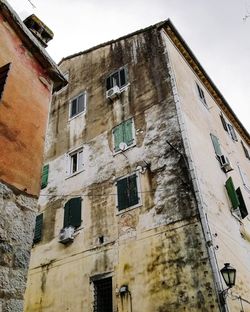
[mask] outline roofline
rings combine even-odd
[[[39,42],[25,25],[18,15],[6,0],[0,0],[0,11],[6,19],[11,26],[16,32],[23,42],[24,44],[30,51],[40,64],[46,71],[48,75],[53,81],[53,91],[59,91],[63,86],[67,85],[67,81],[62,73],[59,69],[58,66],[52,59]]]
[[[169,18],[163,21],[142,29],[136,31],[118,38],[100,44],[83,51],[68,56],[62,59],[58,64],[59,65],[65,61],[81,55],[86,54],[92,51],[128,38],[141,33],[148,31],[152,29],[164,29],[170,37],[172,39],[178,39],[172,42],[182,54],[199,77],[201,78],[213,97],[214,97],[217,103],[221,108],[230,120],[232,120],[237,126],[238,131],[246,141],[247,144],[250,145],[250,135],[230,106],[222,94],[209,76],[185,41],[177,30]]]

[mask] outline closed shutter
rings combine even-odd
[[[113,129],[114,141],[115,148],[115,152],[116,152],[120,150],[119,145],[122,141],[123,143],[123,124],[122,124],[118,126]]]
[[[128,146],[132,145],[134,140],[133,139],[133,134],[132,123],[133,125],[132,119],[130,119],[126,121],[123,124],[124,140],[124,141],[127,145]]]
[[[70,224],[70,201],[69,201],[65,204],[64,209],[64,221],[63,226],[64,228],[69,226]]]
[[[219,140],[215,135],[211,134],[210,133],[211,138],[214,148],[215,152],[217,156],[221,156],[222,154],[222,152],[220,146]]]
[[[126,77],[126,73],[125,68],[122,68],[120,71],[120,87],[122,87],[126,85],[126,79],[127,81]]]
[[[81,224],[81,204],[82,200],[81,197],[76,197],[78,198],[74,198],[70,199],[69,203],[70,207],[69,218],[69,225],[70,225],[76,228],[80,226]]]
[[[225,184],[227,191],[227,192],[232,204],[232,208],[235,209],[238,207],[239,207],[240,203],[236,192],[235,189],[233,182],[231,177],[230,176],[226,182],[226,186]]]
[[[34,237],[33,242],[34,244],[39,242],[40,240],[41,242],[42,234],[43,218],[43,214],[39,214],[41,215],[36,216],[35,226]]]
[[[138,204],[139,200],[138,196],[137,183],[136,178],[137,180],[137,175],[135,174],[133,175],[128,177],[128,187],[129,193],[128,191],[129,201],[129,206],[133,206],[137,204]]]
[[[237,196],[240,204],[239,203],[239,207],[242,219],[244,219],[248,214],[248,212],[245,204],[244,199],[242,195],[242,193],[240,187],[236,189]]]
[[[227,131],[228,131],[227,124],[225,120],[223,115],[221,114],[220,113],[220,117],[224,130]]]
[[[128,180],[129,179],[125,178],[118,181],[117,182],[117,189],[118,205],[118,209],[119,211],[124,209],[128,207],[129,207],[128,189]]]
[[[44,166],[43,169],[42,174],[41,185],[41,189],[45,188],[47,186],[48,182],[49,166],[49,164],[48,164]]]

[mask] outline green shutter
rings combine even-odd
[[[133,136],[132,123],[133,125],[132,119],[130,119],[128,120],[123,123],[124,141],[127,145],[128,146],[132,145],[134,141]]]
[[[211,138],[214,148],[215,152],[217,156],[221,156],[222,154],[222,152],[220,146],[219,140],[215,135],[211,134],[210,133]]]
[[[34,237],[33,242],[34,244],[39,242],[40,240],[41,242],[42,234],[43,218],[43,214],[41,214],[36,216],[35,226]]]
[[[226,182],[226,186],[225,184],[227,191],[227,192],[232,204],[232,208],[235,209],[238,207],[239,207],[240,203],[236,192],[234,186],[233,182],[231,177],[230,176]]]
[[[128,185],[129,193],[128,191],[129,201],[129,206],[133,206],[137,204],[138,204],[139,200],[138,196],[137,183],[136,178],[137,180],[137,175],[135,174],[129,177],[128,178]]]
[[[120,125],[114,128],[113,130],[114,140],[115,152],[119,151],[120,149],[119,150],[119,145],[122,141],[123,143],[123,124],[120,124]]]
[[[244,199],[242,195],[242,193],[240,187],[236,189],[237,196],[240,204],[239,203],[239,207],[242,219],[244,219],[248,214],[248,212],[245,204]]]
[[[49,164],[48,164],[44,166],[43,169],[42,174],[41,185],[41,189],[45,188],[47,186],[48,182],[49,166]]]
[[[81,197],[76,197],[78,198],[74,198],[70,199],[69,203],[70,207],[69,218],[69,225],[70,225],[76,228],[80,226],[81,224],[81,204],[82,200]]]
[[[70,201],[69,201],[65,204],[64,209],[64,221],[63,226],[64,228],[69,226],[70,224]]]
[[[124,209],[128,207],[129,207],[128,189],[128,179],[126,178],[122,179],[117,181],[117,189],[118,205],[118,209],[119,211]]]

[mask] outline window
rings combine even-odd
[[[41,242],[42,236],[43,218],[43,214],[40,214],[36,216],[35,226],[34,235],[33,244],[38,243],[40,240]]]
[[[236,133],[234,128],[230,123],[226,122],[226,121],[222,113],[221,112],[220,117],[224,130],[227,131],[230,136],[234,141],[238,141]]]
[[[197,88],[200,100],[201,100],[203,104],[207,107],[207,104],[204,92],[202,88],[196,83]]]
[[[135,137],[134,130],[133,121],[134,120],[130,119],[126,121],[125,121],[113,129],[113,134],[114,148],[115,152],[121,151],[120,150],[120,143],[125,143],[126,145],[124,149],[128,148],[128,147],[133,145],[135,141]]]
[[[94,312],[113,312],[113,308],[112,289],[112,277],[102,279],[94,281]]]
[[[220,145],[219,140],[215,135],[211,134],[210,134],[213,145],[215,152],[215,153],[217,156],[221,156],[222,154],[221,148]]]
[[[242,219],[246,217],[248,214],[248,212],[242,195],[240,187],[238,187],[235,191],[235,189],[232,178],[230,176],[227,181],[225,186],[227,190],[228,195],[232,204],[232,209],[236,211],[238,210],[239,212],[239,214]]]
[[[75,197],[77,198],[72,198],[65,204],[64,209],[64,219],[63,226],[64,228],[67,227],[71,226],[76,228],[80,226],[82,221],[81,218],[81,204],[82,200],[81,197]]]
[[[136,173],[127,177],[118,180],[117,183],[117,207],[119,211],[120,211],[129,207],[135,206],[135,205],[139,204],[138,189],[138,180],[137,182],[138,177]]]
[[[76,97],[70,101],[70,118],[72,118],[78,115],[86,110],[86,92],[84,92]]]
[[[126,85],[127,85],[127,71],[125,67],[122,68],[108,76],[106,80],[106,89],[109,90],[115,86],[118,86],[120,89]]]
[[[69,154],[69,169],[70,175],[71,175],[82,170],[83,170],[83,150],[82,148]]]
[[[245,154],[246,158],[248,158],[250,161],[250,155],[248,150],[244,144],[242,140],[241,143],[241,144]]]
[[[4,88],[8,74],[8,72],[10,67],[10,63],[5,65],[0,68],[0,100],[1,100],[4,89]]]
[[[47,186],[48,182],[49,166],[49,164],[48,164],[44,166],[42,172],[41,187],[41,189],[45,188]]]

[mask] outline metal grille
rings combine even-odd
[[[102,279],[95,281],[94,282],[94,312],[113,312],[112,292],[112,278],[110,277],[108,278]]]

